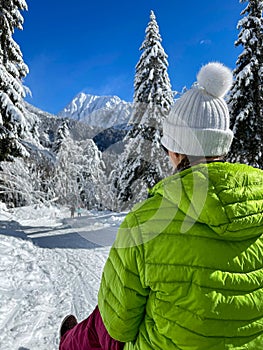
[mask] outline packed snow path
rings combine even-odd
[[[0,334],[0,350],[52,350],[58,349],[58,333],[61,320],[67,313],[73,313],[80,320],[88,316],[97,303],[97,296],[102,270],[110,248],[124,214],[87,212],[82,218],[66,219],[59,219],[50,215],[40,215],[38,221],[27,218],[20,213],[19,223],[10,219],[0,221]],[[40,221],[41,225],[35,226]]]

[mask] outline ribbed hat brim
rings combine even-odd
[[[201,129],[186,127],[172,125],[166,121],[164,124],[164,135],[161,140],[164,147],[171,151],[181,154],[196,156],[204,156],[208,157],[213,156],[220,156],[224,155],[228,152],[233,139],[233,133],[230,129],[226,130],[214,129]],[[169,129],[168,133],[167,127]]]

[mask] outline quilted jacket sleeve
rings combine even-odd
[[[99,292],[98,300],[98,304],[101,315],[106,328],[112,338],[124,342],[135,340],[140,324],[144,316],[147,299],[149,291],[145,286],[144,279],[144,270],[143,247],[141,243],[140,230],[137,222],[136,217],[133,213],[129,213],[120,227],[115,241],[105,265]]]

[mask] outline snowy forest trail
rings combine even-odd
[[[20,218],[20,222],[10,220],[0,221],[0,345],[0,350],[35,350],[58,349],[58,333],[61,320],[67,313],[73,313],[80,320],[88,316],[97,303],[97,294],[99,287],[102,270],[119,225],[125,214],[89,212],[79,218],[64,218],[54,220],[53,216],[40,217],[41,221]]]

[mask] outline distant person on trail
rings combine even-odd
[[[263,350],[263,171],[244,164],[233,164],[223,161],[232,143],[233,134],[229,127],[229,113],[227,105],[223,98],[232,85],[232,72],[220,63],[210,63],[201,69],[197,76],[198,83],[176,101],[163,125],[162,145],[167,152],[175,170],[174,174],[163,180],[151,189],[149,198],[133,208],[119,228],[118,234],[105,265],[98,295],[98,305],[88,318],[78,324],[74,315],[68,316],[61,326],[60,350],[122,349],[133,350]]]
[[[75,207],[73,204],[70,208],[71,216],[71,218],[74,218],[75,211]]]
[[[82,210],[80,206],[77,208],[77,213],[79,218],[80,217],[82,212]]]

